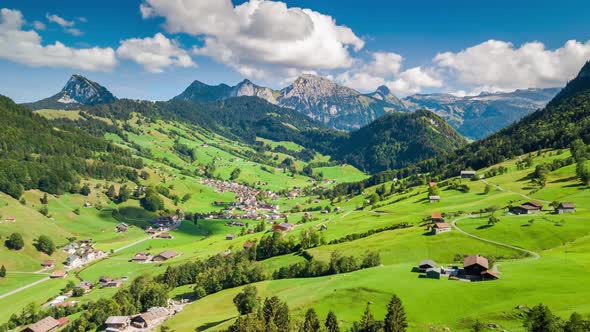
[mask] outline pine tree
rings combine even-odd
[[[316,332],[320,331],[321,325],[317,315],[314,309],[312,308],[311,308],[306,312],[305,319],[303,326],[303,332]]]
[[[407,326],[405,311],[402,304],[401,299],[397,295],[393,295],[389,303],[387,308],[387,312],[384,324],[384,328],[385,332],[401,332],[406,331]]]
[[[5,278],[6,276],[6,269],[4,265],[3,264],[0,268],[0,278]]]
[[[328,332],[340,332],[340,331],[336,314],[331,310],[328,314],[325,322],[325,326]]]
[[[48,198],[47,193],[44,193],[44,195],[41,200],[41,203],[45,205],[48,204]]]
[[[379,330],[379,326],[378,322],[376,322],[370,308],[370,303],[368,303],[361,319],[360,324],[360,330],[364,332],[374,332]]]
[[[108,189],[106,194],[109,198],[109,199],[113,200],[116,196],[116,191],[114,185],[111,185]]]

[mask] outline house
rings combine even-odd
[[[287,232],[293,229],[293,224],[284,222],[283,223],[275,224],[273,226],[273,231],[277,231],[276,230],[283,232]]]
[[[523,206],[529,206],[537,210],[537,211],[541,211],[543,207],[543,205],[538,202],[534,202],[528,202],[523,204]]]
[[[122,223],[116,226],[116,231],[119,232],[127,232],[128,228],[128,226],[124,223]]]
[[[249,242],[245,242],[243,245],[244,250],[245,249],[249,249],[255,246],[255,243],[248,241]]]
[[[428,182],[428,186],[430,187],[434,187],[438,185],[437,184],[436,182]]]
[[[441,213],[437,212],[433,212],[431,215],[431,219],[432,223],[436,223],[439,222],[443,223],[445,222],[444,218],[443,218]]]
[[[558,207],[556,209],[556,213],[560,214],[567,213],[574,213],[576,212],[576,208],[574,203],[568,202],[562,202],[564,203],[560,203]]]
[[[147,312],[143,313],[132,318],[131,323],[134,327],[139,328],[150,328],[156,325],[161,322],[173,313],[166,308],[160,307],[155,307],[154,308],[150,308]]]
[[[170,250],[166,250],[153,257],[152,261],[165,261],[173,258],[179,255],[175,252]]]
[[[86,293],[90,292],[93,287],[93,285],[91,282],[87,281],[81,281],[76,287],[84,290],[84,293]]]
[[[78,256],[74,254],[75,255],[70,255],[66,260],[65,264],[71,268],[75,268],[83,264],[83,263],[82,259]]]
[[[421,261],[418,266],[421,272],[425,272],[426,270],[436,268],[437,265],[436,264],[433,260],[428,259],[424,259],[426,260]]]
[[[441,274],[441,270],[439,269],[434,268],[431,268],[427,269],[425,274],[426,278],[435,279],[440,279]]]
[[[142,263],[140,262],[145,262],[149,261],[152,257],[149,253],[145,253],[142,252],[138,253],[130,260],[133,262],[137,262]]]
[[[12,216],[5,218],[5,220],[3,221],[8,222],[12,222],[12,223],[16,222],[16,217]]]
[[[67,325],[69,322],[69,318],[65,317],[62,317],[57,320],[60,327]]]
[[[496,272],[489,270],[485,270],[487,271],[483,271],[481,274],[482,281],[491,280],[495,280],[499,279],[499,277]]]
[[[443,223],[437,222],[439,223],[436,223],[432,226],[431,231],[433,235],[437,235],[443,233],[452,231],[451,230],[451,226],[447,223]]]
[[[41,265],[44,269],[49,269],[54,267],[54,261],[50,260],[46,260],[42,262]]]
[[[127,316],[111,316],[107,318],[105,322],[105,326],[107,327],[106,331],[109,332],[114,332],[119,331],[125,329],[129,326],[130,322],[130,318]]]
[[[24,328],[23,332],[46,332],[54,330],[61,326],[60,325],[59,321],[57,320],[50,316],[49,316],[35,323],[30,325],[25,329]]]
[[[121,280],[110,280],[112,281],[106,282],[101,284],[101,288],[117,288],[123,285],[123,281]]]
[[[471,178],[475,177],[476,173],[476,171],[468,170],[462,170],[460,173],[461,178]]]
[[[227,234],[226,236],[226,240],[233,240],[237,237],[233,234]]]
[[[55,279],[60,278],[64,278],[68,275],[66,271],[62,270],[55,270],[50,276],[50,278]]]
[[[488,260],[484,257],[479,255],[471,255],[473,256],[468,256],[464,258],[464,274],[468,276],[481,276],[483,272],[487,271],[489,268]]]
[[[532,214],[540,211],[540,208],[530,205],[524,204],[520,206],[510,207],[509,208],[509,212],[516,215],[521,215]]]
[[[440,202],[440,196],[436,195],[433,195],[429,196],[429,199],[430,203],[436,203]]]
[[[156,238],[161,239],[173,239],[173,237],[170,233],[166,232],[162,233],[160,233],[160,234],[156,236]]]
[[[55,306],[60,305],[66,302],[66,301],[69,297],[65,295],[61,295],[54,298],[54,299],[49,302],[48,303],[49,306]]]
[[[107,283],[113,281],[114,279],[107,276],[100,276],[98,282],[102,284],[104,283]]]

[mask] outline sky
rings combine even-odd
[[[167,100],[180,93],[194,80],[212,84],[235,84],[246,78],[260,85],[281,88],[289,84],[299,75],[309,73],[324,76],[364,93],[385,85],[398,96],[438,92],[469,96],[484,91],[511,91],[516,89],[564,86],[590,58],[590,1],[504,0],[489,1],[441,0],[400,1],[394,0],[282,0],[84,0],[0,0],[0,93],[20,102],[34,101],[56,94],[72,74],[78,73],[102,84],[120,98]]]

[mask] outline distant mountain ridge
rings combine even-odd
[[[186,100],[200,102],[218,101],[241,96],[252,96],[259,97],[273,104],[283,107],[294,109],[335,129],[354,130],[368,124],[388,112],[405,110],[402,103],[388,91],[378,97],[363,94],[353,89],[339,85],[329,79],[313,75],[306,74],[299,77],[290,85],[280,90],[276,90],[266,87],[262,87],[245,80],[233,87],[225,84],[213,86],[195,81],[179,95],[172,99],[179,100]]]
[[[480,139],[486,137],[537,110],[542,108],[559,92],[560,88],[546,88],[544,89],[524,89],[511,92],[491,93],[484,92],[476,96],[470,96],[460,97],[449,94],[418,94],[407,97],[401,100],[409,110],[429,109],[439,115],[464,136],[473,139]]]
[[[34,110],[47,108],[54,109],[63,109],[68,110],[80,108],[82,106],[93,105],[113,102],[117,99],[110,91],[101,85],[78,74],[74,74],[70,78],[60,92],[48,98],[43,99],[36,102],[23,104]]]

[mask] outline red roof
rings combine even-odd
[[[437,183],[435,182],[429,182],[428,185],[429,187],[433,187],[437,185]]]
[[[438,212],[433,212],[431,216],[432,219],[442,219],[442,214]]]
[[[63,326],[69,323],[69,319],[66,317],[62,317],[57,320],[60,326]]]
[[[246,242],[243,244],[243,248],[252,248],[254,245],[254,243],[252,242]]]

